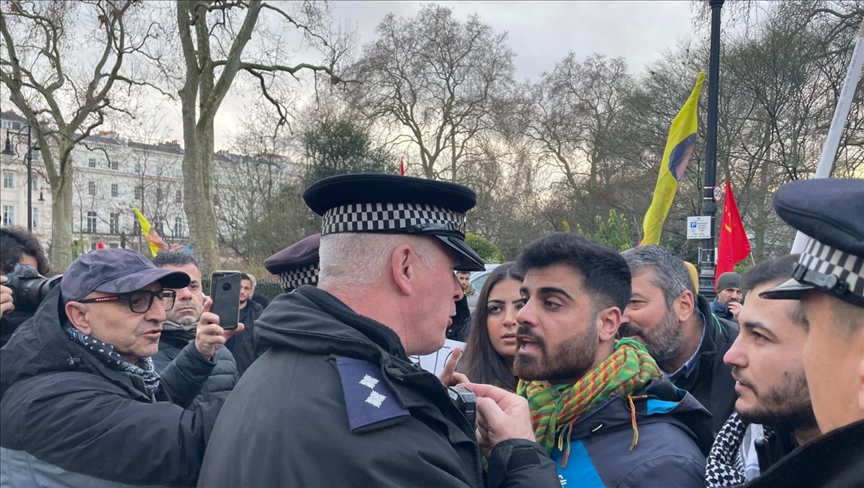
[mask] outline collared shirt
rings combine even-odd
[[[691,357],[676,371],[672,373],[665,373],[667,377],[671,378],[675,376],[680,372],[684,372],[685,376],[690,376],[698,361],[698,355],[703,343],[704,342],[708,326],[705,316],[700,310],[696,309],[702,319],[703,327],[703,332],[699,344]]]

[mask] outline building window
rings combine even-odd
[[[6,189],[13,189],[14,187],[14,174],[12,173],[6,172],[3,176],[3,188]]]
[[[182,178],[182,169],[178,168],[179,169],[175,169],[175,177],[180,178]]]
[[[112,170],[116,172],[119,168],[119,162],[117,161],[111,161],[110,165]]]
[[[96,196],[96,182],[92,181],[88,181],[88,194],[92,196]]]
[[[164,232],[164,223],[161,221],[157,221],[154,225],[158,234],[161,236],[161,235],[165,235]]]
[[[182,217],[178,217],[175,219],[175,223],[174,236],[177,237],[183,237],[184,230],[183,225],[183,221]]]
[[[114,183],[112,183],[111,186],[111,196],[114,197],[118,197],[119,193],[119,189],[118,184]]]
[[[96,242],[92,242],[90,246],[90,250],[96,250],[97,248],[97,244]]]
[[[97,233],[97,217],[96,212],[88,211],[87,214],[87,231],[85,232],[92,233]]]
[[[182,192],[181,190],[177,190],[175,196],[175,202],[178,203],[182,203]]]
[[[163,169],[161,166],[157,168],[157,176],[162,176],[163,174]]]
[[[157,204],[158,203],[162,203],[162,198],[163,196],[161,187],[158,187],[156,193]]]
[[[31,190],[34,191],[38,191],[38,181],[35,179],[31,179]]]
[[[136,186],[135,189],[135,199],[138,200],[142,200],[143,198],[143,187],[141,186]]]
[[[120,215],[117,213],[111,213],[109,221],[109,234],[119,234],[120,230]]]
[[[2,224],[10,226],[12,225],[16,225],[15,216],[15,205],[3,205],[2,210]]]
[[[31,225],[33,229],[34,229],[38,228],[39,222],[38,211],[36,207],[32,207],[32,221]]]
[[[117,243],[110,243],[109,246],[111,249],[115,249],[119,248],[119,244]]]
[[[140,235],[142,232],[141,225],[140,227],[140,223],[136,218],[133,222],[133,235]]]
[[[97,166],[96,159],[94,158],[90,158],[88,161],[88,167],[91,168],[96,168]]]
[[[135,166],[135,173],[137,174],[141,174],[142,170],[142,166],[141,163],[136,163]]]

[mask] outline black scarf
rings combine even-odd
[[[141,377],[148,392],[152,395],[160,389],[160,378],[154,367],[152,359],[148,357],[138,361],[138,365],[133,365],[125,360],[116,352],[114,347],[84,334],[70,324],[65,324],[64,329],[71,340],[79,343],[88,351],[103,362],[110,368],[124,373]]]

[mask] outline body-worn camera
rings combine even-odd
[[[16,311],[27,312],[34,312],[45,298],[50,290],[61,282],[62,275],[59,275],[47,278],[39,274],[37,270],[30,266],[22,264],[16,264],[12,272],[5,275],[8,281],[2,284],[13,290],[13,298]]]
[[[453,386],[448,388],[448,393],[451,399],[454,404],[466,418],[471,425],[474,426],[476,422],[476,394],[468,388],[463,386]]]

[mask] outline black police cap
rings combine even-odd
[[[781,187],[774,196],[774,208],[778,215],[792,227],[811,238],[793,271],[793,279],[760,294],[765,299],[798,299],[803,292],[813,290],[821,291],[858,306],[864,307],[864,179],[842,179],[828,178],[791,182]]]
[[[469,188],[459,184],[395,175],[368,173],[358,173],[330,177],[316,182],[305,191],[304,199],[310,208],[323,217],[321,236],[337,233],[376,233],[409,234],[435,237],[455,252],[460,259],[457,268],[469,271],[485,270],[483,260],[465,242],[465,213],[476,205],[476,194]]]
[[[285,248],[269,257],[264,261],[264,265],[267,270],[278,277],[283,290],[289,291],[306,284],[317,285],[319,270],[319,252],[320,234],[313,234]]]

